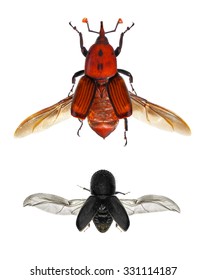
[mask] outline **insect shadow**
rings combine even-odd
[[[54,214],[63,215],[77,215],[76,224],[79,231],[85,230],[89,226],[92,219],[98,231],[102,233],[106,232],[110,227],[113,221],[114,220],[119,228],[124,231],[127,231],[130,225],[129,215],[141,213],[146,213],[164,211],[168,210],[173,211],[180,212],[178,205],[173,201],[167,197],[156,195],[146,195],[136,199],[121,199],[117,198],[116,194],[124,194],[120,192],[116,192],[116,186],[115,179],[112,173],[106,170],[99,170],[92,175],[90,186],[90,190],[83,188],[86,190],[90,191],[92,195],[85,199],[78,199],[68,200],[58,196],[50,194],[39,193],[31,195],[25,199],[23,206],[34,206],[40,209]]]
[[[125,144],[127,143],[126,132],[128,129],[128,123],[127,118],[132,115],[136,118],[159,128],[180,133],[186,135],[190,135],[191,131],[186,122],[172,111],[150,102],[136,94],[132,84],[133,80],[131,73],[125,70],[117,68],[117,61],[116,57],[120,54],[123,44],[123,38],[126,32],[130,30],[134,25],[134,23],[123,32],[121,33],[118,47],[115,49],[110,45],[105,34],[115,32],[118,25],[123,21],[119,19],[114,30],[105,32],[103,26],[103,22],[100,23],[100,32],[91,30],[89,26],[88,20],[84,17],[83,22],[87,23],[88,31],[99,35],[95,43],[90,47],[89,51],[84,47],[82,33],[77,30],[77,28],[70,23],[71,27],[79,34],[80,40],[80,46],[82,54],[86,57],[84,70],[80,70],[73,75],[72,80],[73,85],[68,97],[51,106],[37,112],[25,119],[17,128],[14,135],[17,137],[23,137],[51,126],[72,116],[78,118],[81,123],[80,129],[78,131],[78,136],[83,123],[83,120],[87,118],[90,127],[101,137],[105,138],[116,129],[120,119],[124,119],[124,132]],[[131,87],[131,93],[127,88],[126,84],[120,74],[128,76]],[[73,88],[77,77],[82,76],[75,90],[74,94],[72,94]]]

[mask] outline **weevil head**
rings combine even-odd
[[[105,33],[108,33],[104,31],[103,22],[102,20],[100,23],[100,29],[99,33],[98,31],[91,30],[89,26],[89,23],[87,18],[83,18],[82,21],[82,22],[87,24],[88,30],[90,32],[96,33],[99,34],[98,38],[97,38],[95,43],[98,44],[108,44],[108,40],[105,36]]]
[[[108,40],[105,35],[107,33],[115,32],[117,28],[118,25],[124,22],[122,20],[121,18],[118,19],[115,29],[110,31],[105,32],[104,29],[103,25],[103,21],[100,22],[100,30],[99,32],[91,30],[89,26],[89,23],[87,18],[83,18],[82,22],[86,23],[88,28],[88,31],[91,32],[99,34],[99,36],[96,41],[96,44],[109,44]]]
[[[95,43],[98,44],[109,44],[107,37],[106,38],[105,33],[103,25],[103,20],[102,22],[101,20],[100,25],[99,37],[97,38]]]
[[[92,176],[90,185],[91,189],[91,194],[94,195],[111,195],[115,194],[116,186],[115,179],[112,173],[106,170],[100,170],[96,172]]]

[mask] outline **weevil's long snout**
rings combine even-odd
[[[103,21],[101,21],[100,24],[100,33],[99,31],[100,37],[104,37],[105,35],[105,33],[103,25]]]

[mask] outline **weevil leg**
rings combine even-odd
[[[77,132],[77,134],[80,138],[80,131],[83,125],[83,120],[79,119],[78,119],[81,124]]]
[[[131,29],[134,25],[134,23],[131,23],[133,24],[129,27],[127,27],[127,29],[123,32],[121,33],[119,42],[119,46],[115,49],[115,53],[116,57],[120,54],[123,44],[123,38],[125,33]]]
[[[124,118],[124,129],[125,127],[124,133],[125,145],[124,146],[128,145],[127,144],[127,137],[126,133],[128,130],[128,122],[127,118]]]
[[[84,70],[81,70],[77,72],[72,76],[72,83],[75,84],[76,80],[76,78],[84,74]]]
[[[71,89],[68,94],[69,97],[70,95],[73,91],[74,86],[76,81],[76,78],[84,74],[84,70],[81,70],[77,72],[72,76],[72,84],[73,84]]]
[[[131,85],[132,91],[136,96],[137,94],[134,88],[132,82],[133,84],[133,77],[131,73],[130,72],[123,69],[117,69],[118,72],[125,75],[129,77],[130,87]]]
[[[83,42],[83,37],[81,32],[79,32],[77,28],[70,23],[72,22],[69,22],[69,25],[79,34],[80,40],[80,46],[82,54],[86,57],[86,56],[88,52],[86,48],[84,47]]]
[[[132,87],[132,91],[136,96],[137,94],[132,84],[133,83],[130,83],[131,89]]]
[[[124,232],[123,231],[116,222],[116,227],[120,232]]]
[[[84,232],[90,228],[90,224],[89,224],[85,227],[87,228],[84,228],[83,232],[84,230]]]
[[[68,94],[69,97],[72,92],[73,92],[74,84],[73,84],[71,89],[70,90]]]
[[[132,74],[128,71],[123,69],[117,69],[118,72],[129,77],[129,82],[132,83],[133,83],[133,78]]]

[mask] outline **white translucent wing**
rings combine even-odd
[[[23,137],[28,135],[32,133],[40,131],[50,127],[51,126],[70,117],[71,117],[71,107],[72,99],[73,95],[72,95],[51,106],[39,111],[38,112],[33,114],[24,120],[18,127],[15,132],[14,136],[17,137]]]
[[[68,200],[58,196],[50,194],[41,193],[37,193],[32,195],[31,195],[26,198],[23,204],[23,206],[33,206],[42,210],[48,212],[55,214],[64,215],[77,215],[82,207],[85,201],[85,199],[78,199]]]
[[[166,210],[180,212],[180,209],[176,203],[170,199],[166,197],[157,195],[146,195],[136,199],[120,199],[120,200],[128,214],[129,215],[131,215],[141,213],[148,213],[153,212],[168,211]]]
[[[189,127],[185,121],[173,112],[165,108],[158,105],[152,103],[134,94],[130,93],[131,101],[132,101],[133,113],[132,115],[136,118],[158,128],[171,131],[174,131],[178,133],[186,135],[190,135],[191,131]]]

